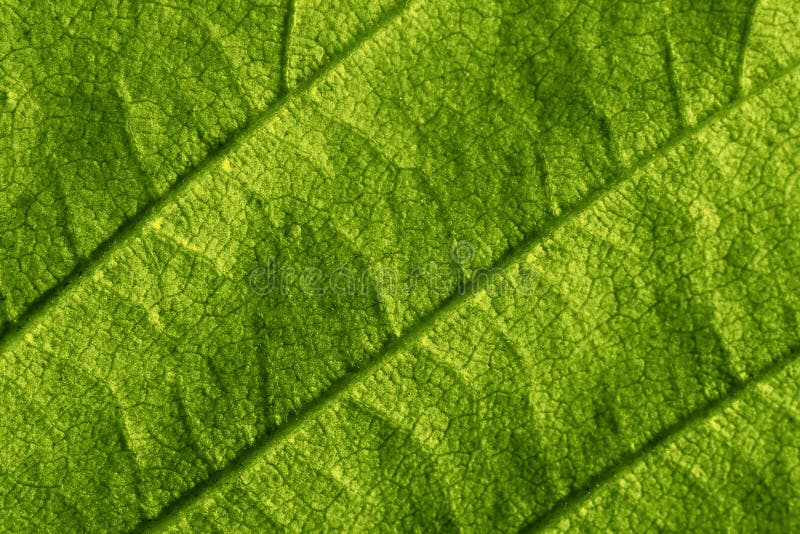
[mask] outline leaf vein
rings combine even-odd
[[[278,94],[283,95],[289,92],[287,76],[288,72],[288,58],[291,35],[294,23],[295,0],[287,0],[284,22],[283,23],[283,32],[281,42],[279,83],[278,88]]]

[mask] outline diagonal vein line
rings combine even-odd
[[[734,402],[744,396],[751,388],[768,381],[800,360],[800,346],[794,346],[780,357],[769,364],[750,379],[732,386],[726,393],[715,399],[655,434],[637,450],[621,457],[618,461],[588,479],[582,487],[568,494],[558,501],[543,515],[529,522],[521,528],[520,532],[538,532],[556,523],[589,499],[606,484],[617,481],[648,455],[657,451],[680,437],[683,433],[695,429],[701,422],[714,415],[722,412]]]
[[[142,521],[136,530],[156,530],[175,521],[181,511],[189,508],[218,484],[231,484],[237,475],[255,463],[260,454],[286,440],[307,421],[333,403],[345,396],[349,387],[369,377],[384,361],[408,347],[424,335],[430,326],[466,301],[473,292],[462,293],[454,292],[421,318],[400,336],[387,344],[363,365],[336,380],[322,393],[289,418],[286,423],[271,432],[264,433],[222,468],[212,473],[208,477],[167,505],[155,518]],[[651,162],[663,156],[676,146],[691,138],[700,131],[724,119],[740,108],[745,102],[758,97],[775,85],[793,75],[800,67],[799,60],[780,72],[768,82],[749,93],[730,102],[692,127],[683,130],[668,140],[660,147],[611,179],[604,185],[586,196],[561,217],[550,221],[509,249],[495,262],[494,267],[504,269],[519,259],[529,248],[545,239],[613,192]],[[488,276],[476,281],[475,287],[478,291],[488,283]]]
[[[220,146],[209,151],[204,159],[178,177],[163,195],[150,201],[118,227],[85,258],[77,263],[68,274],[33,300],[15,320],[0,328],[0,354],[4,353],[26,327],[49,309],[70,286],[77,285],[80,281],[93,273],[113,251],[120,247],[122,243],[132,238],[147,221],[166,205],[178,197],[206,170],[240,147],[261,127],[268,123],[274,116],[291,102],[306,93],[319,81],[357,51],[366,42],[401,16],[406,11],[413,0],[401,0],[390,9],[370,28],[341,51],[331,57],[330,61],[292,91],[281,95],[263,112],[249,119],[239,128],[231,133],[231,137]]]

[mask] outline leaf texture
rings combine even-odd
[[[780,436],[794,422],[777,401],[791,394],[800,310],[798,139],[800,8],[792,2],[543,2],[517,1],[297,2],[270,6],[122,4],[93,11],[65,5],[34,32],[16,20],[37,20],[33,8],[1,8],[19,34],[4,40],[0,87],[9,86],[0,125],[4,130],[1,239],[7,330],[0,344],[3,521],[17,530],[257,530],[266,529],[511,531],[523,528],[710,528],[712,513],[680,516],[659,502],[703,500],[695,509],[736,510],[754,524],[792,525],[790,482],[797,455]],[[293,285],[286,291],[254,292],[247,277],[272,261],[286,271],[347,269],[364,275],[369,292],[315,292]],[[733,487],[724,472],[785,494],[763,507]],[[420,282],[402,293],[380,273]],[[453,244],[468,244],[468,261],[453,265]],[[741,436],[750,449],[729,450],[723,435]],[[160,62],[141,49],[175,46]],[[698,442],[720,454],[692,461]],[[756,422],[751,414],[766,402],[774,416]]]
[[[195,2],[190,4],[149,2],[108,2],[94,7],[83,2],[27,3],[4,2],[0,9],[0,22],[6,30],[0,46],[0,85],[3,89],[0,126],[3,166],[0,235],[3,245],[0,257],[0,327],[15,321],[48,292],[54,293],[83,268],[97,247],[107,244],[120,226],[131,223],[237,132],[245,130],[278,99],[365,37],[392,6],[388,2],[357,0],[296,8],[291,0],[256,2]]]

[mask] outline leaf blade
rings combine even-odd
[[[297,293],[276,305],[287,318],[275,318],[275,301],[257,303],[242,281],[249,270],[277,251],[302,266],[378,265],[381,257],[404,274],[414,271],[414,259],[447,260],[451,237],[467,237],[475,245],[476,265],[489,265],[528,236],[572,221],[603,186],[620,183],[627,163],[674,148],[674,142],[635,141],[639,125],[597,111],[620,97],[612,91],[603,94],[601,105],[584,97],[605,75],[589,60],[590,82],[559,95],[564,83],[588,72],[572,63],[572,49],[529,70],[523,69],[540,44],[528,35],[531,27],[549,35],[551,19],[539,28],[533,9],[523,18],[509,6],[483,5],[476,20],[458,26],[441,13],[449,8],[414,2],[406,17],[380,28],[380,36],[347,56],[234,147],[221,155],[191,183],[147,214],[90,273],[75,280],[80,283],[18,331],[3,347],[6,378],[23,376],[32,391],[45,388],[53,406],[109,441],[91,457],[100,465],[115,457],[125,464],[120,485],[133,493],[111,506],[129,514],[138,507],[151,516],[177,494],[226,464],[256,437],[281,427],[286,417],[308,405],[340,377],[371,359],[391,335],[418,332],[426,325],[418,320],[450,300],[434,288],[407,301],[384,289],[355,305],[344,299],[308,299]],[[658,140],[670,139],[669,131],[683,131],[669,99],[679,92],[661,86],[669,74],[656,64],[665,53],[642,31],[631,41],[653,53],[640,67],[658,84],[652,109],[671,127],[649,131]],[[581,18],[553,17],[568,27],[556,42],[562,47],[593,13],[584,5]],[[547,88],[547,108],[527,109],[528,90],[544,83]],[[617,40],[609,49],[624,49],[626,28],[605,22]],[[636,99],[640,77],[623,78],[626,97]],[[80,399],[87,390],[93,402],[111,406],[97,415]],[[482,112],[474,104],[499,95],[505,102]],[[574,132],[583,146],[564,148],[564,132]],[[477,37],[497,30],[498,41],[475,45]],[[433,218],[417,206],[427,200],[439,210]],[[498,86],[488,74],[501,71],[511,81]],[[433,222],[434,234],[421,234],[418,220]],[[398,93],[417,96],[414,107],[393,97]],[[493,164],[502,169],[488,180],[480,175]],[[68,410],[70,394],[86,413]],[[399,181],[399,192],[385,189],[383,182]],[[451,292],[459,281],[451,272],[447,285]],[[89,464],[82,464],[90,481],[96,473]],[[536,150],[517,154],[529,140]],[[457,176],[462,187],[455,192],[449,185]],[[647,16],[644,21],[658,27],[662,20]],[[63,385],[60,377],[84,373]],[[359,405],[361,419],[375,415]],[[74,461],[82,455],[70,451],[64,461]],[[375,116],[369,106],[378,103],[383,111]],[[380,224],[395,217],[397,229]],[[350,211],[345,202],[353,200],[359,211]],[[526,177],[511,184],[503,176]],[[296,205],[280,200],[295,194]],[[444,81],[426,78],[444,72]],[[487,123],[486,133],[471,133]],[[362,186],[362,177],[378,177]],[[396,65],[411,66],[396,74]],[[433,125],[418,125],[431,116]],[[167,440],[180,444],[173,452]],[[257,368],[252,377],[241,371]],[[720,108],[712,101],[709,114]],[[310,331],[317,339],[302,339]]]

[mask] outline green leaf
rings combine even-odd
[[[725,522],[788,530],[796,523],[792,410],[779,407],[793,395],[800,341],[800,136],[800,8],[791,2],[573,2],[492,1],[297,2],[269,6],[125,4],[88,11],[79,7],[0,7],[8,36],[0,40],[2,106],[2,287],[7,325],[1,344],[0,518],[13,530],[118,531],[131,530],[515,530],[526,527],[714,529]]]

